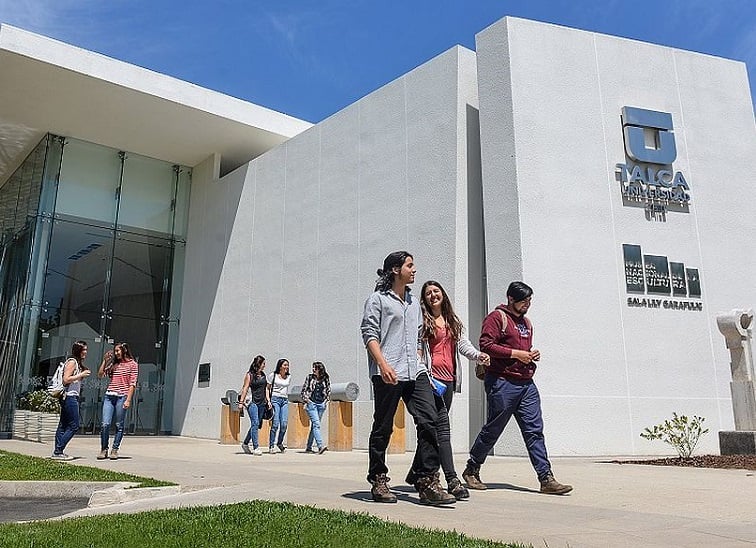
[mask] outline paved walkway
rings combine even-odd
[[[214,441],[177,437],[125,437],[121,450],[123,458],[117,461],[97,461],[98,439],[80,436],[71,441],[67,453],[82,457],[72,462],[178,482],[182,487],[182,494],[72,512],[71,516],[140,511],[158,508],[226,503],[257,499],[286,501],[326,508],[362,512],[411,525],[447,529],[502,541],[531,543],[536,547],[699,547],[703,546],[732,547],[756,546],[756,473],[742,470],[722,470],[609,464],[598,459],[580,458],[552,459],[556,478],[575,486],[574,492],[566,496],[539,495],[535,478],[527,458],[490,457],[482,471],[482,479],[489,484],[489,491],[473,492],[470,500],[450,507],[436,508],[421,505],[413,489],[401,483],[413,454],[389,455],[392,485],[400,500],[394,505],[371,503],[366,480],[367,452],[309,454],[292,449],[283,454],[255,456],[242,454],[239,446],[223,446]],[[49,456],[51,446],[16,440],[1,440],[0,449],[39,456]],[[460,474],[466,456],[461,454],[455,457]]]

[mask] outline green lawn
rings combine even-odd
[[[154,511],[131,515],[118,514],[58,521],[0,525],[0,544],[4,547],[104,547],[133,548],[156,547],[165,548],[192,547],[300,547],[307,548],[330,547],[336,548],[367,547],[385,548],[446,547],[508,547],[513,548],[522,546],[475,539],[453,532],[431,531],[383,521],[370,515],[325,510],[286,503],[252,501],[231,505]],[[439,526],[447,525],[443,520],[453,518],[453,512],[438,509]]]
[[[69,462],[56,461],[49,459],[29,456],[0,450],[0,480],[9,481],[126,481],[139,483],[141,487],[149,487],[175,485],[173,483],[85,466],[74,465]]]

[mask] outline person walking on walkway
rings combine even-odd
[[[242,408],[246,407],[250,422],[250,428],[241,445],[242,450],[247,454],[262,455],[262,450],[259,446],[259,431],[266,409],[271,407],[267,385],[267,379],[264,372],[265,364],[265,358],[258,354],[253,360],[245,376],[238,406]],[[253,446],[251,451],[249,446],[250,440]]]
[[[491,356],[490,366],[486,368],[484,383],[488,409],[487,418],[471,449],[463,477],[471,489],[482,490],[488,488],[480,479],[480,469],[510,419],[514,415],[520,429],[532,465],[537,475],[542,493],[563,495],[573,490],[572,486],[559,483],[553,475],[544,440],[542,412],[539,392],[533,380],[540,352],[532,347],[533,327],[526,315],[531,305],[533,290],[520,280],[510,283],[506,293],[508,303],[500,305],[484,319],[480,339],[480,349]]]
[[[288,359],[279,359],[269,381],[270,391],[270,399],[273,410],[272,424],[271,424],[269,440],[269,453],[284,452],[286,448],[284,441],[288,424],[288,394],[291,381],[290,366]],[[276,434],[278,434],[277,439],[276,443]]]
[[[319,455],[328,450],[322,438],[321,429],[321,423],[322,417],[326,409],[327,403],[330,398],[330,379],[324,364],[316,360],[312,365],[312,373],[308,374],[302,387],[301,393],[301,397],[305,404],[305,409],[310,420],[310,429],[305,452],[309,453],[313,453],[313,443],[317,445]]]
[[[469,498],[469,492],[459,479],[455,469],[451,442],[449,414],[455,391],[461,391],[460,354],[466,358],[486,365],[490,362],[488,355],[476,350],[465,334],[463,324],[456,314],[447,293],[439,282],[431,280],[424,283],[421,292],[421,307],[423,314],[422,338],[423,342],[423,358],[426,364],[430,364],[431,377],[443,387],[443,395],[434,389],[435,406],[438,412],[437,425],[441,465],[448,487],[447,491],[459,500]],[[407,483],[414,485],[418,479],[414,470],[420,454],[416,451],[413,467],[406,478]]]
[[[408,287],[414,282],[416,271],[413,256],[404,250],[390,253],[385,259],[382,268],[377,271],[379,277],[374,292],[366,299],[361,327],[362,338],[367,350],[368,364],[374,395],[374,410],[373,423],[369,439],[369,462],[367,479],[372,485],[371,494],[374,502],[395,503],[398,498],[390,491],[386,453],[392,432],[394,416],[401,398],[415,421],[417,431],[417,458],[413,467],[417,478],[415,485],[422,503],[437,505],[453,504],[457,499],[442,489],[439,480],[439,445],[436,420],[438,415],[427,369],[417,358],[422,344],[420,337],[423,322],[420,304]]]
[[[102,378],[106,376],[110,379],[103,401],[101,432],[101,451],[97,457],[98,460],[109,458],[116,461],[119,457],[119,451],[124,432],[124,426],[126,411],[131,407],[138,377],[138,365],[132,355],[126,342],[122,342],[114,345],[113,351],[108,351],[102,361],[98,370],[98,377]],[[109,445],[110,426],[114,418],[116,430],[113,442],[112,448],[108,454]]]
[[[64,366],[63,375],[64,395],[60,402],[61,408],[59,424],[56,431],[54,450],[51,458],[57,460],[72,460],[72,458],[64,452],[67,445],[78,431],[80,426],[79,399],[82,381],[92,373],[83,363],[87,355],[87,343],[80,340],[73,344],[71,352],[72,357],[67,359]]]

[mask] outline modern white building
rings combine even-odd
[[[130,431],[217,438],[221,395],[237,387],[254,354],[289,358],[295,379],[303,380],[313,360],[324,361],[334,382],[356,381],[363,390],[355,406],[355,447],[366,447],[372,413],[365,355],[358,329],[364,301],[386,254],[399,248],[411,251],[418,265],[418,285],[431,278],[445,285],[474,342],[485,313],[503,300],[508,281],[521,278],[536,290],[530,314],[542,357],[536,377],[541,392],[549,451],[553,455],[665,454],[670,448],[640,439],[639,432],[676,412],[703,416],[712,433],[702,440],[703,452],[718,452],[716,431],[733,429],[728,353],[716,327],[716,313],[756,304],[756,289],[747,276],[756,266],[753,246],[755,191],[748,183],[748,161],[756,155],[756,127],[744,63],[520,19],[505,18],[477,35],[475,52],[456,46],[314,126],[208,90],[9,27],[0,28],[0,219],[3,223],[0,430],[9,431],[13,396],[41,381],[78,337],[90,341],[90,367],[113,340],[128,340],[140,360],[139,403],[130,418]],[[451,415],[454,450],[465,453],[486,415],[482,387],[466,367]],[[83,402],[85,430],[96,431],[102,387],[92,380]],[[495,449],[496,454],[524,454],[514,421]]]

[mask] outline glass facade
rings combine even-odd
[[[155,434],[171,432],[172,390],[164,389],[175,375],[168,357],[175,359],[175,350],[169,348],[169,341],[175,341],[179,321],[176,295],[180,295],[191,173],[189,168],[77,140],[48,135],[0,191],[0,220],[3,231],[1,276],[3,345],[0,349],[0,383],[12,391],[0,400],[7,403],[0,414],[0,431],[9,432],[15,395],[45,386],[59,362],[69,355],[73,341],[86,340],[89,350],[86,366],[96,371],[105,352],[116,342],[127,342],[139,365],[139,382],[132,409],[127,416],[127,432]],[[102,400],[107,382],[92,375],[84,383],[81,399],[82,429],[86,434],[99,431]]]

